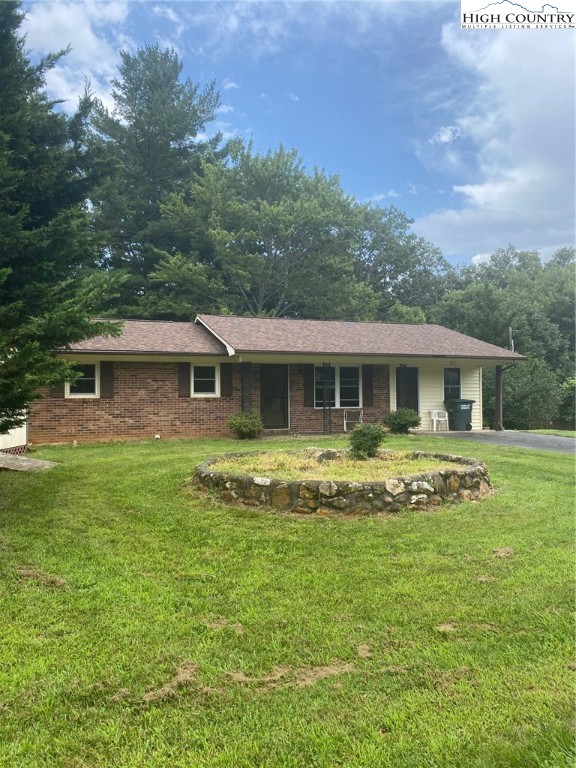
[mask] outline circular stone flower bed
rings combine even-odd
[[[428,509],[447,501],[475,501],[491,493],[492,487],[486,465],[476,459],[447,454],[416,452],[404,454],[403,458],[417,462],[420,466],[423,459],[430,468],[417,474],[407,474],[391,477],[386,470],[395,456],[393,451],[381,451],[375,473],[378,477],[367,481],[323,479],[308,479],[292,480],[280,477],[261,476],[255,472],[245,473],[229,470],[237,458],[245,458],[248,454],[229,454],[211,459],[198,466],[194,476],[195,485],[201,490],[217,492],[224,501],[244,504],[250,506],[270,506],[297,513],[327,515],[336,513],[345,514],[371,514],[383,512],[397,512],[402,509]],[[343,450],[309,448],[305,453],[318,464],[318,474],[326,476],[325,469],[335,467],[340,459],[349,456],[349,451]],[[282,458],[304,452],[276,452],[272,453],[250,453],[253,467],[258,467],[259,457],[277,456],[282,467]],[[224,466],[228,463],[227,470],[220,470],[218,465]],[[334,470],[331,477],[338,476]],[[365,462],[358,462],[359,468]]]

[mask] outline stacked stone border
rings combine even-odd
[[[457,466],[420,474],[367,482],[321,480],[289,481],[251,475],[238,475],[213,470],[213,465],[224,458],[233,458],[245,454],[231,453],[211,459],[197,466],[193,480],[199,490],[216,492],[226,502],[256,507],[269,506],[288,512],[325,515],[338,514],[373,514],[387,512],[393,513],[405,508],[423,510],[429,509],[448,501],[477,501],[493,492],[487,466],[478,460],[455,455],[415,451],[409,454],[410,459],[431,458]],[[334,460],[346,451],[309,449],[319,462]],[[254,453],[255,462],[259,453]]]

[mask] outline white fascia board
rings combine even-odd
[[[234,356],[236,353],[235,349],[229,344],[221,337],[205,322],[197,315],[194,322],[202,324],[214,337],[224,345],[226,349],[229,356]]]

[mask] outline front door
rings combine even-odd
[[[401,366],[396,368],[396,408],[409,408],[419,412],[418,382],[418,367]]]
[[[288,418],[288,364],[266,364],[260,366],[260,411],[264,426],[268,429],[287,429],[289,425]]]

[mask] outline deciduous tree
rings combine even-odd
[[[412,220],[394,206],[386,208],[364,206],[362,230],[356,254],[356,275],[370,285],[378,300],[377,319],[387,320],[392,307],[399,302],[403,306],[420,308],[424,314],[449,290],[453,289],[455,281],[455,272],[439,250],[428,241],[410,231]]]
[[[363,221],[363,208],[342,191],[338,179],[316,170],[308,173],[296,151],[281,148],[265,155],[254,154],[250,148],[237,148],[236,158],[229,164],[206,162],[187,193],[172,198],[162,211],[174,231],[194,233],[188,249],[179,253],[181,277],[172,281],[172,295],[186,283],[186,271],[199,262],[210,272],[213,287],[221,286],[220,296],[226,311],[242,314],[278,316],[289,315],[311,318],[373,319],[376,302],[372,288],[355,275],[356,248]],[[163,266],[176,264],[167,253]],[[209,294],[208,301],[213,302],[214,296]]]

